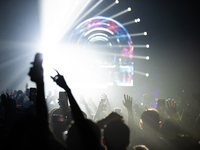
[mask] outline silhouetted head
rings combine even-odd
[[[133,147],[133,150],[150,150],[144,145],[137,145]]]
[[[101,135],[99,127],[93,122],[90,120],[86,119],[85,118],[81,124],[74,123],[70,125],[66,141],[67,147],[69,150],[74,149],[93,149],[100,150],[103,148],[101,144]]]
[[[141,120],[140,124],[142,129],[145,131],[155,131],[157,132],[160,126],[159,121],[160,121],[159,112],[155,109],[151,108],[153,109],[149,109],[143,112],[141,116]]]
[[[107,149],[109,150],[113,149],[118,150],[122,150],[126,149],[130,142],[129,140],[130,136],[130,131],[127,125],[126,126],[123,122],[119,121],[114,121],[107,125],[108,126],[104,129],[104,133],[103,144],[106,145]]]

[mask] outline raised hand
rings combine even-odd
[[[55,70],[57,73],[58,74],[54,77],[51,76],[51,77],[53,80],[54,81],[58,84],[57,85],[64,89],[68,96],[71,107],[73,117],[75,122],[76,122],[76,121],[81,123],[81,122],[84,118],[84,117],[81,110],[76,101],[72,93],[71,94],[71,90],[66,83],[66,82],[63,76],[59,74],[60,73],[56,70]]]
[[[31,80],[32,81],[37,83],[38,82],[42,80],[43,80],[43,70],[42,65],[43,57],[42,59],[43,55],[41,53],[37,53],[35,56],[35,58],[34,62],[30,63],[33,64],[33,67],[31,67],[29,72],[28,75],[30,76]]]
[[[129,96],[124,94],[124,101],[122,101],[124,105],[128,110],[132,110],[132,97]]]
[[[110,112],[112,111],[111,108],[109,100],[106,94],[104,93],[102,94],[101,95],[101,99],[105,99],[107,104],[107,111]]]
[[[101,100],[101,102],[99,103],[98,110],[97,111],[102,112],[103,110],[106,110],[107,106],[106,102],[104,102],[104,99]],[[105,101],[106,101],[106,100]]]
[[[108,98],[106,94],[104,93],[102,94],[101,95],[101,99],[105,99],[108,100]]]
[[[94,117],[95,122],[97,119],[100,119],[100,115],[105,109],[106,111],[107,105],[101,100],[99,103],[97,111]],[[104,98],[103,100],[105,100]]]
[[[124,105],[127,109],[128,113],[128,125],[131,130],[132,133],[135,133],[134,118],[132,110],[132,97],[129,96],[124,94],[124,101],[122,101]]]
[[[51,77],[53,80],[54,81],[55,81],[57,85],[64,89],[66,89],[67,85],[65,80],[63,76],[59,74],[60,73],[56,70],[55,70],[57,73],[58,74],[54,77],[51,76]]]
[[[169,117],[174,118],[172,119],[176,119],[177,115],[176,104],[176,102],[172,99],[173,100],[170,99],[166,100],[166,101],[168,108],[167,110],[166,108],[166,111]]]

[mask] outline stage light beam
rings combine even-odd
[[[134,70],[134,73],[139,74],[144,76],[149,77],[149,73],[146,73]]]
[[[93,16],[99,16],[105,12],[112,7],[119,3],[119,1],[117,0],[116,1],[104,9],[100,12]]]
[[[124,14],[131,11],[131,8],[129,6],[128,8],[112,16],[109,17],[112,18],[112,19]]]
[[[148,32],[144,32],[142,33],[138,33],[130,34],[131,37],[137,36],[141,36],[145,35],[146,37],[147,33]]]
[[[144,36],[144,32],[140,33],[138,33],[128,34],[132,37],[139,36]],[[122,37],[123,36],[123,37],[127,37],[127,35],[119,35],[121,36],[111,36],[109,37],[110,39]],[[146,32],[145,34],[147,34]]]
[[[39,2],[40,12],[41,32],[41,41],[45,43],[58,43],[62,38],[65,34],[67,32],[68,32],[73,25],[76,20],[81,14],[91,1],[91,0],[80,1],[76,0],[71,1],[67,0],[40,0]]]
[[[137,19],[127,22],[123,23],[124,26],[129,25],[131,24],[140,22],[140,18],[137,18]]]
[[[102,2],[103,2],[103,0],[99,0],[96,4],[89,9],[81,18],[77,20],[75,24],[77,24],[83,19],[93,10]]]

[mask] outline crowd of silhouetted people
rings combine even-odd
[[[127,150],[125,149],[142,150],[196,150],[200,149],[200,114],[194,115],[190,110],[190,104],[186,105],[184,110],[180,113],[177,109],[176,101],[171,99],[158,99],[155,108],[146,108],[140,109],[131,96],[124,94],[124,100],[122,101],[125,111],[120,108],[111,109],[108,96],[106,94],[102,94],[101,99],[98,106],[93,105],[96,112],[93,116],[86,101],[84,101],[86,113],[80,107],[73,95],[70,88],[62,75],[60,75],[58,71],[56,77],[51,77],[53,82],[63,89],[66,92],[60,92],[58,102],[56,100],[56,96],[49,96],[45,95],[43,71],[42,62],[36,58],[41,55],[36,53],[36,57],[29,72],[30,80],[36,84],[36,88],[28,89],[27,86],[25,91],[20,90],[16,91],[7,90],[7,92],[1,94],[0,101],[0,149],[48,149],[57,150],[61,149],[74,150],[102,150],[106,149],[111,150]],[[200,110],[200,94],[193,94],[192,98]]]

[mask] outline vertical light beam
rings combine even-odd
[[[41,31],[42,35],[41,40],[43,43],[58,43],[61,39],[74,23],[91,1],[92,0],[86,0],[82,1],[76,0],[39,0],[40,7]]]

